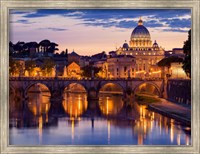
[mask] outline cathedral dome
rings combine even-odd
[[[144,25],[143,27],[143,21],[140,19],[138,22],[138,26],[134,29],[131,35],[131,40],[135,38],[150,38],[150,34],[148,30]]]
[[[146,48],[146,49],[152,47],[152,43],[149,31],[148,30],[144,25],[143,27],[143,22],[141,18],[140,19],[138,22],[138,24],[132,32],[130,40],[130,47],[135,48],[141,49]]]

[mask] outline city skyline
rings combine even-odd
[[[144,23],[144,25],[150,32],[152,43],[156,39],[158,44],[166,50],[170,50],[173,48],[182,48],[184,42],[187,38],[191,23],[191,11],[188,9],[134,9],[128,10],[110,9],[106,10],[100,9],[95,10],[91,9],[85,10],[62,10],[64,9],[56,10],[45,9],[41,10],[12,10],[10,13],[10,40],[14,43],[21,41],[27,42],[32,41],[40,42],[42,40],[47,39],[58,44],[59,52],[68,49],[69,53],[74,51],[81,55],[92,55],[99,52],[105,51],[107,52],[115,50],[121,46],[122,46],[125,41],[129,42],[131,33],[136,26],[139,19],[141,17]]]

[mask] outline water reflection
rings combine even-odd
[[[28,107],[32,113],[36,116],[40,116],[39,115],[48,113],[50,106],[50,93],[48,92],[42,92],[40,93],[28,93],[29,99],[28,103]]]
[[[28,107],[30,110],[35,116],[39,116],[39,115],[48,113],[50,106],[50,95],[51,97],[50,93],[46,87],[42,87],[39,85],[35,85],[31,87],[28,92]]]
[[[69,92],[65,92],[64,95],[63,106],[66,113],[70,115],[70,117],[75,117],[75,118],[79,117],[86,111],[88,104],[87,100],[87,96],[86,93],[77,93]]]
[[[23,125],[20,127],[14,123],[16,122],[25,123],[24,119],[20,117],[10,116],[10,144],[21,145],[36,145],[40,144],[49,145],[47,144],[69,145],[73,144],[78,145],[82,144],[93,145],[97,144],[102,145],[114,144],[119,145],[150,145],[148,144],[157,145],[191,145],[190,127],[186,127],[174,120],[161,115],[152,111],[148,111],[144,105],[140,106],[135,102],[132,102],[129,110],[127,110],[127,103],[123,102],[122,95],[102,94],[99,101],[95,104],[99,107],[102,114],[98,116],[90,116],[89,107],[90,101],[87,101],[86,93],[82,92],[68,92],[64,93],[62,104],[66,114],[61,117],[52,116],[52,115],[48,113],[51,105],[50,98],[50,94],[46,91],[41,91],[37,93],[33,90],[29,92],[29,98],[28,107],[33,115],[32,117],[29,117],[29,123],[34,123],[34,125]],[[125,113],[129,111],[129,114]]]
[[[123,106],[122,96],[120,95],[103,94],[102,94],[101,93],[99,101],[99,105],[101,112],[105,115],[115,115],[119,113]]]

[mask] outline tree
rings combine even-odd
[[[41,67],[42,71],[43,69],[44,74],[49,76],[49,74],[50,76],[55,65],[55,63],[53,59],[47,58],[46,58],[43,63]]]
[[[82,76],[87,77],[92,77],[92,70],[94,72],[94,76],[97,77],[98,77],[98,73],[103,69],[101,68],[88,65],[86,67],[85,65],[82,69]]]
[[[14,51],[18,51],[16,52],[20,55],[23,54],[24,49],[23,46],[25,43],[26,42],[19,42],[21,41],[18,42],[14,45],[13,46]]]
[[[191,78],[191,28],[188,33],[188,38],[184,43],[183,49],[185,56],[185,58],[183,62],[183,68],[187,75],[187,76]]]
[[[9,75],[11,76],[19,74],[22,66],[21,66],[19,62],[15,60],[10,57],[9,60]]]
[[[29,76],[33,76],[33,72],[35,67],[36,67],[36,65],[35,61],[31,60],[27,60],[25,63],[25,70],[26,70],[29,72]]]
[[[29,53],[32,51],[29,49],[34,48],[36,49],[34,50],[38,50],[39,46],[40,45],[36,42],[28,42],[23,45],[24,53],[26,55],[29,57],[31,56],[32,57],[34,53]]]
[[[184,59],[175,56],[171,56],[171,57],[164,58],[158,62],[158,66],[161,67],[166,67],[170,68],[171,67],[171,63],[174,62],[182,62],[183,60]]]
[[[9,56],[13,56],[12,55],[14,52],[14,47],[13,49],[14,45],[10,40],[9,45]]]
[[[47,40],[42,40],[39,44],[42,48],[45,53],[50,45],[50,41],[46,39]]]
[[[49,53],[53,53],[51,54],[56,53],[54,52],[60,50],[57,48],[55,48],[59,45],[53,42],[52,41],[49,45],[47,52]]]

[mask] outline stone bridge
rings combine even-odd
[[[55,77],[57,78],[51,77],[10,77],[9,81],[9,85],[12,91],[13,89],[14,93],[19,93],[21,94],[22,98],[27,98],[27,95],[29,88],[36,84],[42,84],[46,86],[49,90],[51,94],[51,98],[62,98],[64,90],[67,87],[71,84],[74,83],[82,85],[85,89],[87,93],[88,98],[91,99],[98,99],[100,90],[103,86],[109,83],[112,83],[116,85],[120,86],[123,91],[123,95],[126,96],[128,90],[130,94],[135,94],[136,89],[141,85],[145,83],[153,85],[157,90],[159,94],[159,97],[162,97],[164,89],[164,84],[163,80],[148,80],[128,79],[80,79],[82,80],[65,78],[61,77],[62,78]]]

